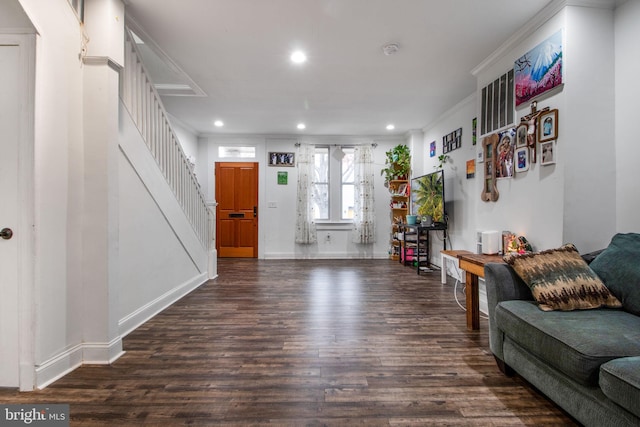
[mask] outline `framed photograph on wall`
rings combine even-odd
[[[558,131],[558,109],[554,109],[547,112],[540,114],[537,127],[538,133],[538,142],[543,143],[541,142],[549,141],[557,139]]]
[[[516,148],[515,153],[515,158],[516,166],[515,171],[518,173],[527,171],[529,168],[529,148],[525,146],[525,147]]]
[[[555,151],[554,140],[550,141],[544,142],[540,144],[541,156],[541,165],[548,165],[555,164]]]
[[[462,128],[458,128],[458,129],[444,136],[443,137],[443,154],[449,153],[449,152],[461,147]]]
[[[269,155],[269,161],[268,166],[276,166],[295,167],[295,153],[269,152],[268,157]]]
[[[516,129],[516,147],[522,147],[527,146],[527,139],[528,129],[529,127],[527,122],[521,122]]]

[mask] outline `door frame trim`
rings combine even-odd
[[[19,46],[21,71],[19,107],[21,111],[19,128],[18,151],[19,158],[17,183],[18,193],[18,223],[16,228],[21,231],[14,236],[18,241],[18,296],[19,370],[19,390],[28,391],[35,389],[35,254],[35,122],[36,35],[32,34],[0,34],[0,45]]]

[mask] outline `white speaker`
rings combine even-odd
[[[491,255],[498,254],[500,247],[500,233],[497,231],[482,231],[482,253]]]

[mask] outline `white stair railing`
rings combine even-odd
[[[125,62],[121,79],[121,96],[124,103],[144,140],[189,220],[200,241],[205,249],[211,249],[213,235],[211,229],[212,213],[208,207],[199,185],[188,160],[171,126],[166,112],[161,100],[142,63],[140,55],[129,31],[126,29],[125,54]]]

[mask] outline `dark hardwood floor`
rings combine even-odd
[[[453,283],[441,286],[438,273],[417,276],[414,270],[386,260],[257,260],[219,259],[219,278],[207,283],[123,339],[126,354],[110,366],[85,366],[40,391],[24,393],[0,389],[0,403],[69,403],[73,426],[183,425],[388,426],[467,425],[489,426],[508,425],[576,425],[562,411],[518,377],[508,378],[499,372],[488,347],[487,320],[481,320],[481,331],[467,332],[464,313],[453,300]]]

